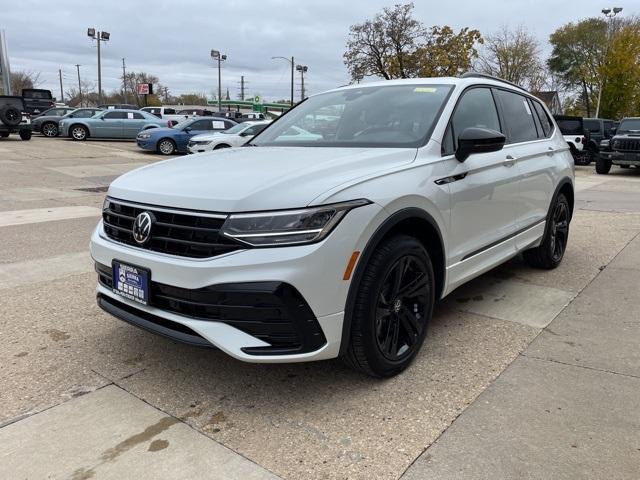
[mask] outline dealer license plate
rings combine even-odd
[[[113,260],[112,264],[113,292],[126,298],[145,305],[148,304],[149,294],[149,282],[151,274],[150,270],[140,267]]]

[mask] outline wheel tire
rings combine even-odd
[[[58,136],[58,132],[59,133],[57,124],[53,122],[46,122],[41,125],[40,130],[40,131],[44,136],[49,137],[54,137]]]
[[[22,140],[27,141],[31,139],[32,135],[32,131],[30,130],[20,130],[19,135]]]
[[[224,144],[219,144],[214,147],[214,150],[222,149],[226,148],[230,148],[230,145]]]
[[[599,174],[608,174],[611,168],[612,164],[610,160],[603,158],[599,155],[596,159],[596,172]]]
[[[69,130],[69,135],[73,140],[78,141],[82,141],[86,140],[89,135],[87,128],[81,125],[73,125]]]
[[[555,269],[561,262],[565,253],[569,234],[569,227],[571,219],[570,207],[567,199],[564,194],[560,193],[551,207],[547,219],[547,223],[543,240],[539,246],[523,252],[524,259],[530,266],[545,269]]]
[[[630,165],[619,165],[620,168],[626,169],[630,168]]]
[[[0,108],[0,121],[6,125],[11,127],[19,125],[22,120],[22,114],[20,110],[12,106],[8,105]]]
[[[10,133],[8,132],[0,132],[0,138],[5,138],[9,137]]]
[[[157,145],[157,151],[164,155],[170,155],[176,152],[176,145],[174,141],[170,139],[166,138],[160,140]]]
[[[427,326],[432,316],[435,299],[434,291],[435,287],[433,268],[428,252],[418,240],[406,235],[397,235],[385,241],[376,248],[366,266],[357,289],[352,318],[349,345],[343,359],[347,365],[354,369],[375,377],[388,377],[398,374],[408,366],[418,353],[426,335]],[[413,283],[408,295],[402,294]],[[397,278],[398,269],[404,273]],[[403,345],[399,345],[402,338]]]

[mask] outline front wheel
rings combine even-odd
[[[562,261],[567,246],[571,216],[569,203],[564,194],[559,194],[552,206],[542,242],[539,246],[523,252],[524,259],[530,265],[537,268],[550,269],[556,268]]]
[[[214,150],[222,149],[226,148],[230,148],[230,145],[224,144],[219,144],[214,147]]]
[[[351,367],[375,377],[388,377],[398,374],[408,366],[421,348],[433,310],[434,300],[434,273],[428,252],[418,240],[410,236],[399,235],[390,238],[377,247],[368,262],[358,285],[351,323],[350,342],[344,360]]]
[[[19,133],[21,139],[27,141],[31,139],[32,135],[32,131],[30,130],[21,130]]]
[[[599,174],[608,174],[612,166],[612,164],[610,160],[604,158],[603,159],[601,155],[596,158],[596,172]]]
[[[76,125],[71,128],[70,132],[72,140],[81,141],[85,140],[88,136],[88,131],[85,126],[80,125]]]
[[[158,144],[157,148],[160,153],[164,155],[169,155],[173,154],[176,150],[176,146],[174,142],[170,139],[162,139]]]
[[[8,132],[0,132],[0,138],[5,138],[9,137],[10,133]]]

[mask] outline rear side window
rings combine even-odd
[[[165,108],[164,113],[164,114],[171,115],[176,113],[177,112],[173,109],[169,108]]]
[[[490,129],[497,131],[501,131],[499,119],[492,93],[489,88],[473,88],[465,92],[458,103],[449,125],[443,141],[443,154],[453,154],[457,145],[457,138],[466,128],[475,127]]]
[[[528,102],[527,97],[509,91],[501,90],[496,90],[499,99],[501,103],[507,132],[508,143],[514,143],[535,140],[538,138],[532,111]]]
[[[104,115],[105,120],[106,119],[122,119],[127,118],[127,112],[109,112]]]
[[[133,114],[133,118],[136,119],[145,119],[144,115],[143,115],[140,113],[134,112]]]
[[[553,128],[551,121],[548,116],[542,105],[538,101],[532,100],[533,105],[540,123],[545,137],[549,137]]]

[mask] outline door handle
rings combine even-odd
[[[506,167],[512,167],[515,163],[517,159],[514,157],[508,154],[503,162],[503,165]]]
[[[547,151],[547,155],[551,156],[555,154],[555,150],[552,146],[548,147]]]

